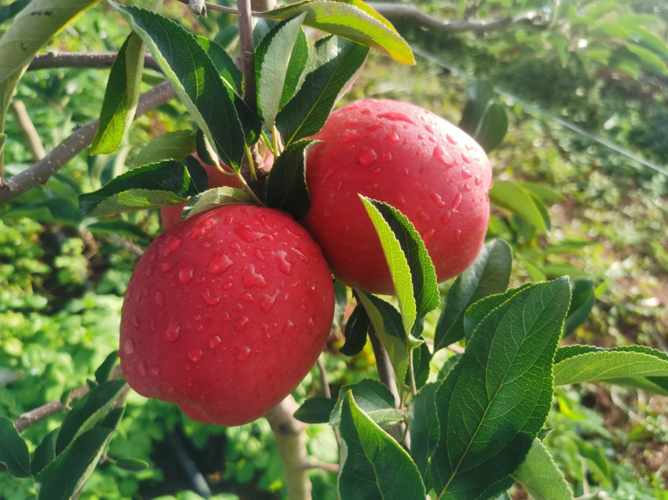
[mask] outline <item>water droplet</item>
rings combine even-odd
[[[155,262],[156,259],[157,261],[158,255],[157,253],[156,253],[152,253],[150,257],[150,262]]]
[[[240,319],[235,322],[235,329],[240,332],[245,331],[249,320],[247,317],[241,317]]]
[[[183,268],[179,271],[178,276],[179,281],[183,284],[187,284],[192,280],[194,272],[194,266],[190,265]]]
[[[135,344],[133,340],[131,339],[126,339],[123,344],[123,349],[125,353],[129,355],[133,353],[135,349]]]
[[[478,175],[476,175],[474,180],[475,184],[476,185],[480,185],[482,182],[482,178]]]
[[[470,182],[466,182],[464,186],[464,189],[469,192],[470,192],[472,188],[470,184],[468,183]]]
[[[161,264],[160,268],[163,273],[166,273],[172,270],[176,264],[176,262],[172,259]]]
[[[446,202],[444,201],[443,200],[439,194],[432,192],[431,191],[430,195],[435,202],[436,202],[438,206],[442,208],[446,206]]]
[[[250,288],[256,286],[262,288],[267,288],[267,283],[263,275],[256,272],[254,264],[250,264],[246,267],[244,267],[243,274],[243,279],[245,287]]]
[[[149,293],[149,292],[148,288],[144,288],[142,292],[143,297],[147,297]]]
[[[243,305],[239,303],[238,303],[234,305],[233,310],[235,312],[239,312],[243,309]]]
[[[310,329],[312,329],[314,326],[314,321],[313,317],[310,317],[307,323],[307,327]]]
[[[230,290],[232,288],[233,284],[230,282],[226,282],[228,283],[223,284],[223,289],[226,290]]]
[[[234,262],[226,255],[218,255],[213,258],[210,262],[207,271],[214,275],[219,275],[226,271]]]
[[[275,254],[278,260],[278,266],[281,271],[285,274],[289,276],[292,274],[292,270],[293,266],[287,259],[287,253],[284,251],[276,251]]]
[[[358,154],[357,160],[361,165],[366,166],[370,166],[375,162],[377,158],[377,154],[373,149],[367,148]]]
[[[297,258],[305,264],[309,264],[309,259],[300,249],[296,248],[291,248],[292,252],[297,256]]]
[[[212,296],[209,289],[206,289],[205,291],[201,293],[201,296],[204,300],[206,302],[210,305],[213,306],[217,305],[220,301],[220,297],[218,296]]]
[[[229,244],[229,247],[236,251],[240,252],[243,249],[237,241],[234,241]]]
[[[425,244],[427,244],[431,239],[435,233],[437,231],[436,230],[432,228],[427,230],[422,233],[422,239]]]
[[[231,319],[228,313],[224,313],[222,316],[223,321],[230,321]]]
[[[418,211],[418,217],[424,222],[428,222],[431,218],[432,217],[421,208]]]
[[[195,280],[197,284],[201,284],[205,282],[207,280],[202,276],[198,277]]]
[[[242,300],[246,301],[244,302],[249,302],[249,303],[254,301],[254,296],[253,298],[252,294],[245,292],[242,296]]]
[[[456,139],[449,134],[446,134],[447,141],[454,145],[458,144],[457,143]]]
[[[152,366],[150,369],[151,374],[155,376],[159,375],[160,373],[160,368],[157,366]]]
[[[386,152],[382,154],[381,161],[386,164],[390,162],[392,160],[392,156],[390,152]]]
[[[456,232],[456,237],[457,241],[461,243],[461,237],[462,231],[459,229],[457,229]]]
[[[415,125],[414,121],[406,114],[401,112],[392,112],[388,113],[384,113],[377,115],[379,118],[383,118],[388,119],[392,121],[400,121]]]
[[[181,238],[176,237],[169,242],[164,248],[161,253],[161,258],[167,258],[181,247],[182,242]]]
[[[131,322],[132,326],[136,327],[134,328],[139,328],[141,324],[139,317],[135,315],[135,316],[132,317]]]
[[[361,114],[368,115],[372,114],[370,113],[372,112],[368,109],[363,109],[362,111],[361,109]]]
[[[275,290],[274,295],[264,294],[260,301],[260,305],[262,309],[265,313],[269,312],[274,305],[277,297],[279,293],[279,290]]]
[[[165,337],[167,341],[171,342],[175,342],[178,340],[180,332],[180,326],[179,322],[175,316],[170,322],[165,333]]]
[[[164,306],[164,293],[160,291],[157,291],[155,294],[155,303],[162,307]]]
[[[395,132],[391,132],[386,136],[384,140],[388,142],[397,143],[401,142],[400,141],[400,139],[397,133]]]
[[[469,157],[464,153],[461,154],[462,160],[466,163],[470,163],[471,161]]]
[[[405,176],[408,176],[410,172],[409,171],[408,167],[404,167],[403,172]]]
[[[426,129],[430,134],[434,134],[434,132],[430,125],[426,124],[424,124],[425,131]]]
[[[240,225],[234,228],[234,232],[247,242],[254,242],[259,241],[263,239],[269,240],[269,241],[273,240],[273,235],[256,230],[247,225]]]
[[[374,169],[373,172],[375,174],[376,174],[380,173],[381,169],[378,167]]]
[[[359,122],[359,120],[353,118],[346,120],[346,124],[349,126],[356,126]]]
[[[462,213],[459,211],[459,207],[461,203],[463,198],[461,193],[458,192],[455,196],[452,203],[451,208],[452,212],[457,213]]]
[[[202,350],[198,348],[192,348],[188,350],[187,355],[191,362],[195,363],[199,363],[202,360],[203,354]]]
[[[418,134],[417,138],[419,139],[417,140],[424,140],[425,138],[425,136],[421,134]]]
[[[444,150],[442,146],[438,145],[434,147],[433,156],[447,167],[449,168],[454,165],[454,161],[450,155]]]
[[[396,200],[398,204],[403,206],[405,204],[405,200],[403,196],[401,194],[397,194],[396,196]]]
[[[244,346],[240,346],[236,348],[235,353],[236,358],[241,362],[247,362],[250,358],[251,353],[251,349],[248,347]]]
[[[222,341],[219,336],[212,336],[211,338],[210,336],[208,343],[210,348],[213,349],[217,348],[222,342]]]
[[[370,132],[374,132],[383,128],[383,127],[379,122],[375,122],[375,123],[367,127],[366,130]]]
[[[152,275],[154,271],[154,268],[152,267],[148,267],[145,273],[145,277],[148,278],[150,278]]]
[[[348,129],[343,132],[343,137],[342,135],[343,141],[344,143],[348,143],[353,141],[358,138],[359,134],[360,133],[356,130],[355,130]]]
[[[290,320],[288,320],[282,330],[284,334],[293,331],[295,327],[295,324]]]
[[[138,367],[138,371],[141,376],[145,376],[147,374],[147,370],[145,361],[143,360],[139,363]]]
[[[444,213],[444,214],[441,218],[441,219],[444,224],[448,224],[450,222],[451,218],[451,211],[449,210]]]
[[[471,178],[473,174],[472,173],[472,172],[465,167],[462,168],[462,173],[465,178]]]

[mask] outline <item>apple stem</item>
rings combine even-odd
[[[246,154],[248,158],[251,180],[253,182],[257,181],[257,178],[253,156],[248,145],[245,145]]]

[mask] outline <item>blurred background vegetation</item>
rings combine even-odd
[[[597,298],[589,319],[563,342],[611,346],[638,343],[668,351],[668,77],[668,4],[663,0],[477,0],[418,1],[417,6],[439,18],[502,17],[535,11],[534,23],[517,23],[503,30],[450,34],[428,31],[404,20],[394,24],[419,51],[418,67],[404,67],[374,53],[343,103],[370,97],[414,102],[458,124],[467,101],[488,82],[496,88],[492,100],[504,110],[509,130],[502,143],[490,153],[496,181],[526,181],[549,187],[544,197],[552,229],[544,235],[517,215],[495,208],[488,236],[509,240],[515,251],[513,284],[567,274],[592,280]],[[124,214],[113,219],[82,219],[77,212],[77,194],[95,189],[122,171],[144,144],[163,133],[192,126],[184,107],[175,100],[136,120],[117,155],[89,158],[82,153],[43,186],[30,191],[8,206],[0,207],[0,415],[14,418],[83,384],[110,351],[116,349],[122,298],[137,257],[136,248],[144,248],[160,231],[158,211]],[[150,469],[135,475],[106,462],[96,470],[81,496],[82,500],[175,498],[284,499],[281,465],[267,421],[226,429],[193,422],[172,405],[131,394],[119,434],[112,442],[110,454],[149,461]],[[548,424],[553,430],[545,442],[578,496],[601,487],[612,499],[668,499],[668,398],[633,389],[589,384],[559,389]],[[28,72],[20,82],[15,99],[23,101],[47,152],[99,113],[108,74],[106,70],[60,69]],[[50,50],[94,52],[118,50],[130,29],[102,2],[79,18],[49,46]],[[370,346],[352,359],[337,353],[343,336],[334,330],[324,358],[333,392],[376,371]],[[164,13],[235,52],[237,35],[233,17],[218,12],[198,21],[182,4],[166,2]],[[28,167],[34,160],[11,113],[7,124],[6,169],[10,175]],[[307,446],[314,460],[337,462],[336,441],[329,425],[310,425]],[[30,493],[29,484],[0,471],[0,500],[24,500]],[[336,476],[316,469],[311,474],[315,499],[336,500]],[[318,373],[311,373],[294,393],[298,401],[323,392]],[[32,427],[23,434],[34,445],[59,422],[58,416]],[[163,78],[148,69],[144,74],[145,91]],[[446,353],[441,350],[431,364],[435,379]],[[512,490],[512,499],[527,498],[522,491]],[[428,317],[426,337],[434,333]],[[601,143],[616,143],[617,151]]]

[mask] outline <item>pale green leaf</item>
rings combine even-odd
[[[573,493],[561,472],[548,451],[540,440],[535,439],[524,461],[517,469],[512,476],[534,500],[573,500]]]
[[[542,214],[536,203],[536,198],[532,197],[527,191],[515,183],[508,181],[495,181],[494,185],[489,191],[489,197],[494,204],[503,208],[517,215],[525,220],[537,229],[540,233],[547,233],[548,229]]]
[[[330,425],[337,426],[340,424],[340,418],[342,402],[345,394],[349,391],[351,391],[360,409],[372,420],[381,427],[386,428],[394,426],[403,421],[403,415],[395,407],[395,402],[394,397],[387,386],[378,381],[368,379],[364,379],[358,383],[344,386],[340,389],[339,398],[331,413],[329,421]]]
[[[229,187],[220,187],[208,190],[193,197],[183,210],[183,218],[186,219],[204,211],[221,206],[233,204],[253,204],[250,196],[244,191],[240,189]]]
[[[196,151],[196,134],[191,130],[182,130],[180,131],[168,132],[158,137],[144,146],[131,162],[130,166],[133,168],[159,162],[166,160],[172,160],[179,161],[189,156]]]

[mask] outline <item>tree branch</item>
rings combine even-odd
[[[46,154],[38,133],[33,124],[22,101],[16,99],[10,104],[10,108],[19,128],[23,134],[27,144],[27,146],[33,157],[33,161],[39,161],[43,159]]]
[[[375,357],[380,381],[387,386],[394,397],[395,401],[395,407],[399,407],[401,403],[395,380],[394,373],[389,356],[382,343],[372,324],[370,324],[368,330],[369,338],[371,342]]]
[[[69,161],[91,144],[98,128],[98,119],[94,119],[77,130],[41,160],[22,172],[9,179],[5,179],[0,188],[0,206],[9,202],[28,190],[47,181],[50,177],[56,173]],[[163,82],[140,96],[135,118],[163,104],[177,96],[171,82]]]
[[[497,19],[450,20],[437,18],[430,15],[410,4],[388,3],[372,3],[367,4],[389,20],[405,19],[426,28],[445,33],[456,33],[468,31],[480,32],[504,29],[514,24],[521,23],[527,23],[535,26],[537,21],[542,21],[542,16],[536,11],[526,12],[513,17]]]
[[[50,52],[49,52],[48,53],[36,56],[27,69],[27,71],[34,71],[43,69],[64,68],[80,68],[103,69],[110,68],[115,60],[117,53],[113,52],[101,53]],[[162,73],[162,71],[160,67],[150,54],[146,54],[144,58],[144,66]]]

